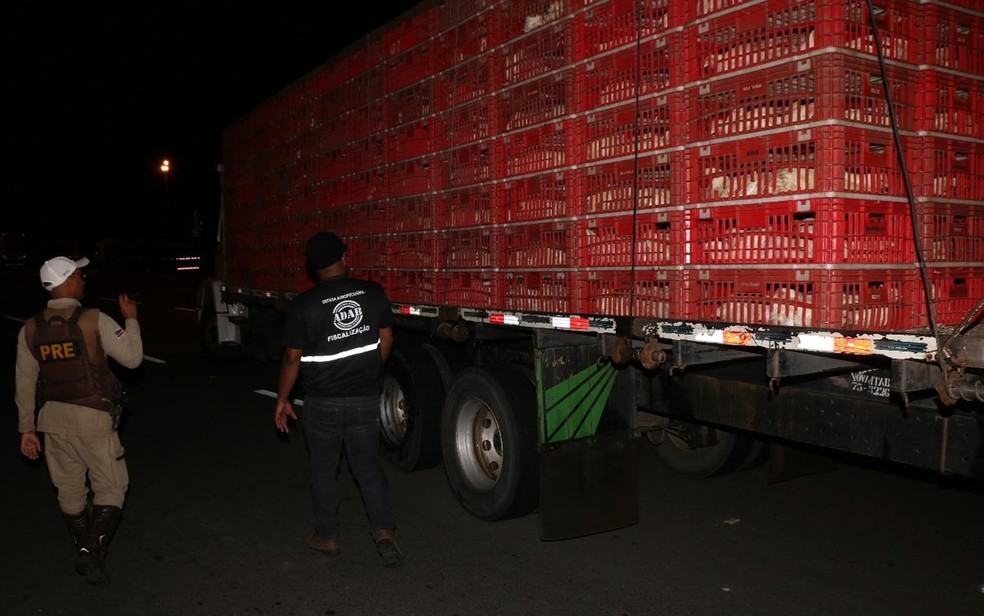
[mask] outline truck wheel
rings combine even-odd
[[[535,509],[538,501],[539,475],[537,444],[536,401],[534,387],[527,377],[513,368],[470,368],[462,369],[455,379],[445,402],[441,430],[442,446],[446,472],[452,490],[460,504],[470,513],[479,519],[493,521],[526,515]]]
[[[213,306],[207,305],[203,309],[199,326],[199,340],[201,348],[208,359],[214,363],[229,363],[240,359],[243,355],[243,347],[238,344],[229,345],[219,343],[218,336],[217,317]]]
[[[695,478],[704,478],[721,475],[740,470],[749,466],[757,460],[762,450],[762,443],[758,440],[718,428],[681,421],[672,421],[662,429],[650,433],[649,439],[656,447],[656,452],[661,462],[669,469],[680,474]]]
[[[380,404],[381,434],[387,459],[397,467],[407,472],[435,466],[441,459],[440,439],[439,434],[442,408],[446,389],[436,358],[424,348],[415,344],[395,346],[388,360]]]

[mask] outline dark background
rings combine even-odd
[[[321,64],[339,50],[416,4],[412,1],[373,3],[365,7],[327,2],[174,2],[42,3],[14,1],[0,7],[0,26],[3,139],[1,232],[27,232],[33,252],[67,252],[66,243],[82,244],[77,250],[88,253],[90,244],[104,238],[164,238],[206,244],[213,235],[219,199],[220,130],[273,94]],[[166,158],[172,162],[166,181],[159,164]]]

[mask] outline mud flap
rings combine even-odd
[[[545,445],[541,455],[540,500],[539,511],[541,539],[547,541],[574,538],[630,526],[638,523],[638,477],[639,441],[630,437],[627,433],[608,433],[597,436]]]

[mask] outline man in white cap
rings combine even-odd
[[[61,256],[46,261],[40,268],[41,285],[51,294],[45,310],[25,322],[18,335],[16,366],[16,402],[19,410],[20,452],[32,461],[40,458],[44,433],[44,458],[56,490],[58,502],[77,547],[75,570],[94,586],[108,584],[104,556],[121,514],[129,482],[123,447],[116,431],[121,402],[121,388],[107,361],[107,355],[129,369],[140,366],[144,355],[135,302],[122,293],[117,300],[126,324],[122,327],[97,309],[83,309],[81,302],[85,287],[85,275],[81,269],[89,263],[87,257],[76,260]]]

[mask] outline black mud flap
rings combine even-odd
[[[592,437],[545,445],[541,457],[541,470],[539,514],[542,540],[548,541],[574,538],[630,526],[638,523],[638,441],[625,433],[610,433]]]

